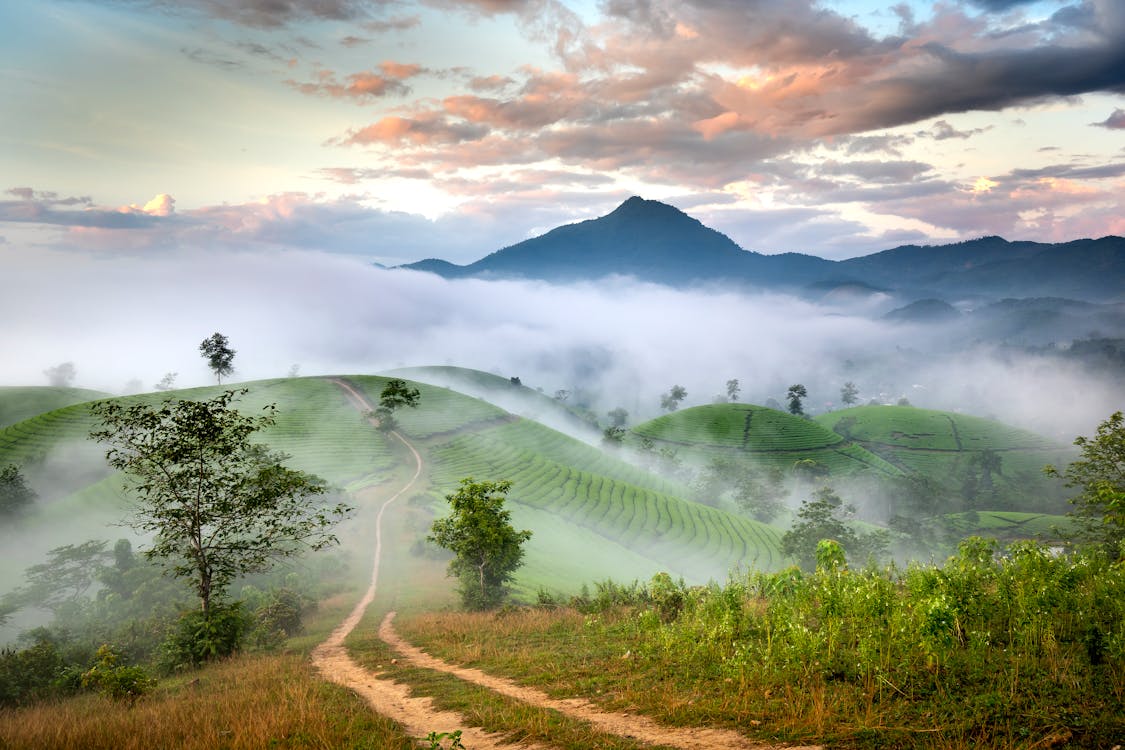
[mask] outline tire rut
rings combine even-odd
[[[603,732],[652,744],[691,750],[736,747],[766,749],[783,747],[754,741],[737,731],[703,727],[675,727],[661,724],[645,716],[604,711],[584,699],[556,699],[539,690],[474,669],[452,665],[407,642],[393,628],[394,611],[385,616],[379,628],[379,637],[413,665],[442,672],[536,707],[553,710],[572,718],[586,722]],[[409,687],[384,676],[384,672],[371,672],[359,665],[348,655],[344,642],[361,620],[376,594],[382,546],[382,518],[387,507],[412,488],[420,476],[424,464],[420,455],[412,444],[396,431],[390,432],[412,453],[417,467],[411,479],[380,506],[376,520],[375,546],[370,584],[363,597],[348,616],[312,654],[312,663],[326,679],[349,688],[364,698],[375,711],[400,723],[414,736],[420,737],[432,731],[465,726],[465,718],[454,712],[437,710],[430,698],[413,696]],[[502,736],[466,726],[462,731],[462,743],[473,750],[498,750],[515,747],[537,750],[543,745],[506,742]],[[373,408],[364,396],[344,380],[332,379],[357,409],[368,413]],[[819,746],[784,746],[788,750],[821,750]],[[376,491],[370,489],[359,492],[359,497],[374,496]]]

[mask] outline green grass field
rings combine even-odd
[[[633,428],[632,433],[638,439],[649,439],[659,448],[672,448],[687,461],[701,465],[716,457],[736,459],[752,470],[772,468],[791,469],[796,461],[811,460],[827,468],[833,476],[872,473],[893,476],[901,474],[901,470],[857,444],[813,421],[761,406],[735,403],[698,406],[667,414]]]
[[[992,489],[981,486],[980,507],[1001,510],[1029,510],[1065,512],[1064,490],[1058,482],[1045,477],[1041,470],[1047,463],[1064,465],[1074,452],[1029,431],[975,416],[903,406],[862,406],[817,416],[816,421],[882,458],[905,472],[925,476],[952,491],[963,492],[968,484],[981,479],[981,463],[986,457],[997,464],[987,480]]]
[[[514,483],[509,497],[515,518],[539,519],[527,551],[527,563],[518,581],[526,590],[541,586],[573,590],[583,582],[612,576],[645,577],[664,569],[694,581],[721,580],[735,567],[773,568],[782,563],[778,549],[780,532],[772,527],[683,499],[679,486],[562,433],[532,421],[513,417],[483,402],[446,389],[420,385],[421,403],[419,409],[402,409],[395,416],[404,434],[424,447],[430,464],[431,494],[436,498],[454,490],[461,478],[471,476],[479,480],[509,479]],[[386,378],[351,377],[347,378],[375,402]],[[567,554],[579,540],[595,542],[598,554]],[[434,509],[443,513],[444,502],[437,500]]]
[[[39,387],[1,386],[0,391],[0,429],[40,414],[75,404],[106,398],[109,394],[98,391],[77,388],[46,386]]]

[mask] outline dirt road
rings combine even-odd
[[[466,725],[465,719],[456,713],[436,710],[429,698],[412,696],[409,688],[379,673],[366,670],[349,657],[343,643],[360,621],[376,595],[382,546],[382,521],[386,508],[414,486],[421,474],[424,463],[417,449],[397,431],[390,433],[412,453],[416,470],[406,484],[381,504],[376,518],[375,543],[370,584],[365,594],[349,615],[312,654],[313,664],[327,679],[350,688],[366,699],[374,710],[399,722],[414,736],[423,737],[432,731],[444,732],[462,728],[462,742],[471,750],[518,747],[503,743],[498,736]],[[771,746],[759,744],[734,731],[721,729],[669,727],[642,716],[602,711],[589,702],[578,699],[554,699],[541,691],[475,670],[449,664],[425,652],[402,639],[393,628],[394,611],[384,618],[379,631],[380,637],[406,660],[418,666],[443,672],[537,707],[549,709],[589,723],[601,731],[654,744],[690,750],[707,750],[711,748],[757,748],[765,750]],[[369,401],[346,381],[333,379],[356,408],[365,413],[374,410]],[[358,499],[377,501],[374,489],[359,492]],[[816,745],[787,750],[820,750]],[[542,746],[520,743],[519,748],[537,748]]]

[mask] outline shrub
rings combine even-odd
[[[195,611],[182,615],[175,628],[163,644],[161,666],[168,671],[197,667],[206,662],[230,656],[240,650],[244,636],[252,623],[242,607],[242,602],[218,603],[213,602],[209,612]]]
[[[155,682],[142,667],[118,664],[120,656],[108,645],[102,645],[97,652],[93,666],[81,676],[81,685],[86,688],[92,688],[114,700],[126,702],[131,705],[153,688]]]

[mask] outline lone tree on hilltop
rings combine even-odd
[[[483,610],[498,606],[507,594],[506,584],[514,577],[514,572],[522,563],[524,553],[523,546],[533,533],[528,530],[516,531],[510,522],[510,511],[503,509],[505,496],[511,487],[511,481],[475,482],[471,477],[463,479],[457,492],[446,496],[452,510],[449,516],[435,520],[427,539],[456,554],[447,571],[459,580],[459,591],[465,608]]]
[[[731,379],[726,382],[726,395],[729,402],[737,402],[740,392],[740,385],[739,381],[736,377],[735,379]]]
[[[675,411],[686,396],[687,392],[683,386],[677,385],[673,385],[669,392],[661,395],[661,408],[670,412]]]
[[[236,351],[230,348],[228,338],[220,333],[216,332],[210,337],[202,341],[199,347],[200,354],[208,361],[208,366],[216,376],[217,382],[221,384],[222,377],[231,375],[233,371],[233,361]]]
[[[171,399],[158,406],[143,403],[127,405],[114,401],[96,403],[92,408],[103,424],[90,437],[109,445],[106,456],[110,465],[126,474],[139,501],[129,525],[154,535],[145,557],[163,559],[173,575],[191,580],[205,618],[235,577],[267,569],[274,560],[337,543],[330,527],[352,510],[344,504],[322,505],[314,499],[327,491],[323,479],[283,466],[286,456],[250,441],[254,433],[274,423],[275,406],[267,406],[259,416],[243,416],[231,404],[247,390],[229,390],[207,401]]]
[[[807,397],[807,391],[804,385],[800,384],[795,384],[790,386],[787,393],[788,409],[790,414],[801,416],[804,415],[802,400]]]
[[[378,420],[379,429],[386,433],[398,427],[393,415],[397,409],[404,407],[416,408],[419,404],[420,394],[419,390],[408,386],[405,380],[398,379],[390,379],[380,393],[380,405],[374,410],[373,414]]]
[[[1081,489],[1080,493],[1070,500],[1077,508],[1072,513],[1081,523],[1084,536],[1092,541],[1102,543],[1116,559],[1125,558],[1125,417],[1121,411],[1117,411],[1099,425],[1093,437],[1077,437],[1073,443],[1080,448],[1081,457],[1061,471],[1049,465],[1043,470],[1049,475],[1062,478],[1066,486]]]
[[[57,387],[67,387],[71,386],[76,377],[76,369],[74,363],[67,361],[46,369],[45,368],[44,373],[47,377],[49,385]]]
[[[859,391],[854,382],[848,381],[841,387],[840,396],[842,403],[848,406],[855,404],[858,400],[858,395]]]

